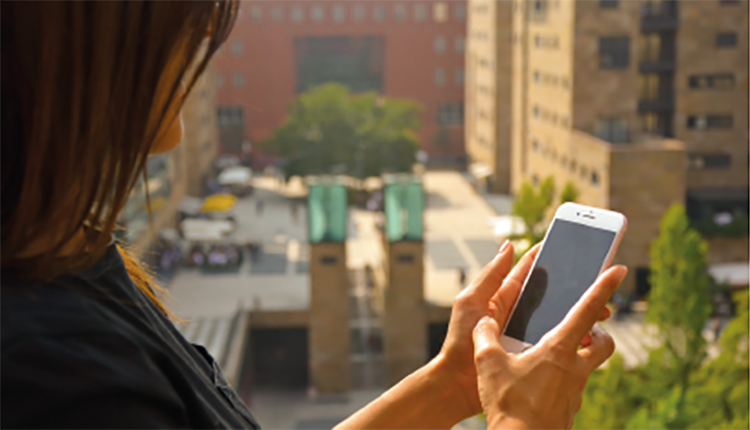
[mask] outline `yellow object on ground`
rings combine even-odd
[[[216,194],[208,197],[204,199],[201,209],[202,212],[223,212],[227,211],[231,209],[235,206],[237,200],[236,196],[229,194]]]

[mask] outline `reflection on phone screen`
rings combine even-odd
[[[536,343],[550,330],[563,320],[567,313],[596,279],[616,236],[614,232],[559,219],[555,219],[529,277],[504,334],[532,345]]]

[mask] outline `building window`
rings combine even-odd
[[[454,5],[454,16],[455,20],[462,21],[466,20],[466,8],[465,4],[459,3]]]
[[[591,173],[591,180],[592,184],[597,185],[599,184],[600,180],[598,173],[598,172],[595,171]]]
[[[641,34],[639,52],[641,62],[658,62],[660,58],[661,41],[661,37],[659,33],[654,32],[650,33]]]
[[[601,9],[616,9],[618,6],[618,0],[600,0],[599,4]]]
[[[233,84],[235,88],[242,88],[244,85],[244,76],[243,74],[238,72],[233,75]]]
[[[434,48],[436,53],[441,54],[445,52],[446,46],[446,40],[444,36],[436,36],[435,40],[434,41]]]
[[[599,39],[600,68],[604,69],[621,68],[626,68],[629,64],[629,43],[630,41],[628,37],[604,37]]]
[[[291,15],[292,21],[297,22],[302,22],[304,19],[304,11],[302,6],[293,6],[291,10]]]
[[[454,46],[455,52],[459,53],[463,53],[465,50],[465,38],[462,36],[456,36],[454,40]]]
[[[737,43],[736,33],[732,32],[728,32],[726,33],[718,33],[716,39],[716,45],[719,47],[735,47]]]
[[[448,18],[448,7],[447,3],[443,2],[433,4],[433,18],[435,22],[442,23],[446,22]]]
[[[434,80],[436,85],[439,86],[444,86],[445,84],[446,78],[444,69],[438,67],[435,71],[434,76]]]
[[[344,21],[345,19],[345,7],[341,5],[337,5],[333,7],[333,18],[335,22],[339,22],[340,23]]]
[[[373,10],[374,18],[377,21],[384,21],[385,17],[385,7],[382,5],[376,5]]]
[[[251,20],[257,22],[261,21],[262,19],[262,10],[260,6],[252,6],[250,10]]]
[[[464,120],[464,110],[463,103],[446,103],[438,105],[438,116],[437,120],[438,124],[444,125],[448,125],[463,124]]]
[[[214,78],[216,87],[219,88],[223,87],[224,83],[224,78],[223,74],[219,73],[216,73]]]
[[[693,89],[704,89],[708,88],[725,89],[732,89],[735,85],[735,78],[733,74],[729,73],[722,73],[724,74],[702,75],[691,75],[688,80],[689,87]]]
[[[692,115],[687,118],[687,127],[691,129],[701,130],[708,129],[727,129],[732,128],[733,122],[733,117],[730,115]]]
[[[727,169],[731,167],[731,155],[724,153],[688,153],[688,167],[695,170],[702,169]]]
[[[659,93],[659,75],[656,73],[647,73],[639,75],[639,96],[640,100],[657,100]]]
[[[394,6],[394,16],[397,21],[404,21],[406,18],[406,9],[404,5],[402,4],[398,4]]]
[[[463,69],[459,69],[455,71],[454,78],[456,85],[463,86],[464,84],[464,71]]]
[[[533,116],[537,118],[540,116],[540,108],[538,106],[534,106],[533,109]]]
[[[324,19],[325,13],[324,7],[320,5],[316,5],[312,7],[311,13],[311,17],[313,21],[321,21]]]
[[[272,20],[276,22],[279,22],[283,20],[284,12],[283,8],[279,6],[274,6],[276,7],[273,7],[271,15],[272,15]]]
[[[595,128],[595,136],[601,139],[614,144],[627,143],[628,139],[628,131],[626,122],[624,120],[617,118],[609,118],[605,119],[599,119]]]
[[[366,9],[365,6],[361,5],[355,5],[353,9],[353,16],[355,21],[363,21],[365,18],[366,13]]]
[[[414,6],[414,17],[416,21],[424,21],[426,17],[426,6],[423,4],[418,4]]]
[[[533,79],[535,83],[539,83],[541,78],[541,76],[540,72],[536,71],[534,71],[533,75]]]
[[[243,45],[242,41],[238,40],[233,40],[231,46],[231,50],[233,55],[238,56],[242,54],[243,50]]]
[[[243,107],[219,107],[217,114],[217,119],[220,126],[224,126],[241,125],[243,122]]]

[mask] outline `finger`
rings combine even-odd
[[[593,371],[606,361],[614,352],[615,348],[615,343],[611,336],[597,324],[591,329],[591,342],[587,347],[579,349],[578,355],[583,362],[588,372]]]
[[[581,342],[581,346],[584,347],[586,347],[590,345],[591,343],[591,334],[590,332],[586,334]]]
[[[553,336],[557,342],[566,343],[575,349],[587,333],[598,319],[608,300],[620,284],[627,273],[627,269],[623,266],[615,266],[602,274],[568,313],[566,317],[554,331]]]
[[[498,322],[500,327],[504,327],[516,301],[523,285],[532,267],[540,248],[540,244],[537,244],[523,256],[503,282],[500,288],[491,299],[491,304],[490,309],[493,316]]]
[[[482,303],[486,303],[497,291],[504,278],[508,275],[513,265],[513,245],[507,240],[503,245],[494,259],[485,267],[477,278],[472,282],[470,286],[463,290],[457,297],[472,296]]]
[[[474,356],[478,371],[487,366],[487,362],[496,360],[498,355],[502,356],[503,350],[499,342],[500,328],[496,321],[488,315],[481,318],[473,330]]]

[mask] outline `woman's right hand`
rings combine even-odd
[[[614,351],[614,341],[605,331],[595,324],[600,318],[606,303],[627,273],[624,267],[616,266],[603,273],[561,323],[546,335],[533,347],[520,354],[512,354],[505,351],[499,343],[500,331],[505,322],[489,317],[482,317],[473,331],[479,395],[490,429],[513,428],[555,429],[572,427],[574,416],[581,407],[583,390],[589,374],[603,363]]]

